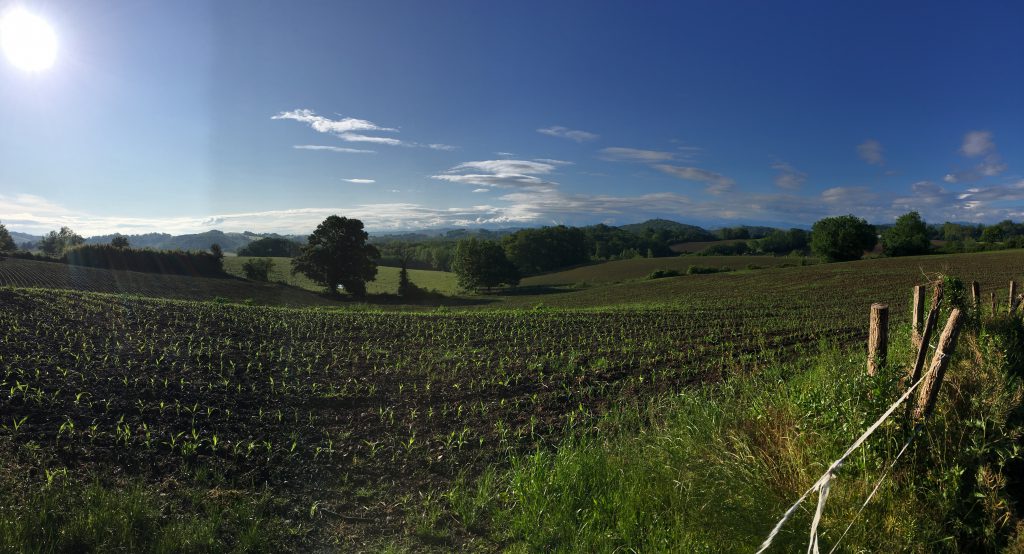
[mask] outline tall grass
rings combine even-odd
[[[6,499],[0,506],[0,552],[23,553],[131,552],[148,553],[219,552],[277,552],[288,544],[288,526],[268,510],[270,499],[264,497],[248,498],[214,494],[216,490],[177,490],[170,498],[151,485],[136,481],[110,485],[96,481],[81,483],[59,478],[53,482],[29,488],[24,484],[5,483],[2,491]]]
[[[449,494],[453,508],[472,506],[473,526],[512,551],[547,552],[749,552],[755,550],[782,514],[903,391],[910,348],[893,348],[888,367],[875,377],[866,376],[864,353],[827,348],[818,355],[774,367],[755,376],[737,376],[717,386],[690,391],[634,409],[618,410],[595,429],[570,436],[556,449],[542,449],[511,461],[511,467],[498,478],[486,475],[474,485],[458,486]],[[829,550],[853,521],[839,551],[906,552],[970,552],[1020,548],[1020,514],[1014,502],[1022,499],[1022,387],[1020,379],[1024,331],[1020,320],[999,319],[977,333],[962,336],[958,354],[947,377],[937,410],[858,519],[857,511],[911,432],[898,410],[837,473],[821,527],[822,545]],[[816,495],[804,505],[775,541],[774,552],[805,550]],[[909,343],[905,330],[893,339],[894,345]],[[453,510],[453,520],[462,521],[464,508]]]

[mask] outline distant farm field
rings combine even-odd
[[[196,300],[212,300],[218,297],[239,302],[249,300],[261,304],[292,306],[330,305],[331,301],[309,291],[293,287],[267,283],[257,283],[232,277],[211,278],[111,270],[76,266],[59,263],[16,259],[0,260],[0,286],[34,287],[94,292],[134,294],[153,297]]]
[[[719,306],[725,304],[772,306],[777,313],[806,309],[820,311],[820,317],[850,311],[866,318],[867,308],[872,302],[887,302],[894,306],[894,317],[903,318],[909,303],[908,292],[913,285],[927,281],[930,274],[943,273],[957,276],[967,281],[979,280],[984,298],[988,303],[990,292],[995,292],[997,301],[1005,305],[1009,279],[1020,280],[1024,272],[1024,250],[1001,251],[965,254],[869,259],[854,262],[819,264],[803,267],[780,267],[704,275],[692,275],[577,288],[556,289],[535,295],[511,295],[503,299],[503,306],[529,306],[541,303],[546,306],[576,308],[600,306],[605,307],[698,307],[705,304]],[[682,260],[721,259],[714,257],[686,257]],[[737,260],[752,259],[748,257],[731,257]],[[602,267],[590,266],[582,270]]]
[[[410,281],[419,287],[429,290],[433,290],[446,295],[457,294],[458,288],[455,275],[449,272],[409,269],[409,275]],[[309,280],[306,276],[301,274],[293,275],[291,271],[291,258],[269,258],[275,262],[268,280],[272,282],[281,282],[293,286],[316,292],[323,292],[322,286]],[[367,289],[370,294],[397,294],[400,268],[379,266],[377,275],[375,280],[368,283]],[[235,276],[244,277],[243,264],[248,260],[253,258],[236,256],[224,258],[225,271]]]
[[[645,278],[654,271],[661,269],[675,270],[685,274],[690,266],[717,268],[727,268],[731,270],[753,269],[801,264],[801,258],[765,256],[676,256],[678,257],[640,258],[603,262],[562,271],[524,278],[522,282],[524,286],[583,284],[605,284]]]

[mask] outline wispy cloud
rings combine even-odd
[[[874,165],[883,166],[885,163],[882,144],[878,141],[873,139],[869,139],[857,146],[857,151],[860,158],[869,164]]]
[[[341,180],[351,183],[356,184],[372,184],[376,182],[374,179],[356,178],[345,178]]]
[[[341,133],[336,135],[339,138],[347,142],[361,142],[387,145],[392,146],[402,145],[404,143],[401,140],[389,137],[382,137],[366,135],[358,133]]]
[[[320,151],[327,151],[341,153],[376,153],[376,151],[372,150],[341,147],[322,145],[294,145],[293,149]]]
[[[775,185],[782,189],[791,190],[799,189],[803,185],[807,179],[806,173],[802,172],[785,162],[777,161],[770,166],[779,172],[776,176],[774,180]]]
[[[961,148],[961,152],[964,156],[971,157],[978,157],[992,152],[996,149],[993,139],[993,134],[989,131],[971,131],[965,134]]]
[[[550,136],[569,139],[581,143],[598,139],[600,135],[580,130],[575,130],[560,126],[552,126],[545,128],[537,129],[537,132]]]
[[[322,133],[342,133],[358,131],[397,131],[397,129],[380,126],[367,120],[347,117],[335,120],[317,115],[310,109],[298,109],[289,111],[283,111],[270,118],[274,120],[292,120],[308,124],[313,129]]]
[[[623,147],[610,147],[599,150],[599,158],[607,161],[652,163],[670,161],[675,159],[676,154],[672,152],[639,149]]]
[[[720,194],[732,191],[735,186],[735,181],[729,178],[717,173],[699,168],[693,167],[678,166],[665,164],[657,164],[652,166],[665,173],[681,179],[706,183],[707,184],[706,191],[712,194]]]
[[[298,109],[289,111],[283,111],[271,117],[272,120],[292,120],[307,124],[315,131],[322,133],[331,134],[346,142],[358,142],[394,146],[414,147],[445,151],[453,150],[458,147],[446,144],[410,142],[391,137],[364,134],[368,132],[389,133],[399,132],[397,128],[385,127],[364,119],[345,117],[338,119],[332,119],[318,115],[310,109]],[[312,149],[328,149],[326,148],[308,148]]]
[[[985,177],[996,176],[1004,172],[1007,168],[996,148],[992,132],[980,130],[966,133],[959,152],[967,158],[983,158],[973,169],[948,174],[943,178],[946,182],[951,183],[977,181]]]
[[[553,161],[501,159],[465,162],[458,165],[441,174],[432,176],[431,178],[448,182],[500,188],[524,188],[534,190],[549,190],[557,184],[543,179],[538,175],[547,175],[554,171],[560,163],[549,163]]]

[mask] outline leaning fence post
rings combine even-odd
[[[879,303],[871,304],[869,337],[868,344],[868,364],[867,371],[869,375],[875,375],[878,369],[884,366],[886,362],[888,338],[888,305]]]
[[[920,379],[927,356],[930,345],[930,340],[936,326],[943,297],[943,282],[940,280],[935,282],[931,304],[922,336],[918,345],[918,351],[915,360],[915,364],[911,372],[910,379],[908,386],[911,386]],[[915,401],[913,396],[908,399],[906,413],[909,417],[913,412]]]
[[[953,308],[938,342],[929,371],[919,393],[917,409],[915,413],[915,419],[927,418],[934,409],[938,394],[947,368],[954,351],[963,318],[963,314],[959,308]]]
[[[1012,279],[1009,283],[1009,291],[1008,310],[1011,315],[1015,308],[1015,301],[1017,294],[1017,283]]]
[[[981,297],[980,284],[978,281],[973,281],[971,286],[972,290],[972,298],[973,306],[977,312],[980,310]]]
[[[922,284],[914,287],[913,292],[912,333],[913,346],[916,347],[920,344],[923,319],[924,315],[924,296],[925,288]]]

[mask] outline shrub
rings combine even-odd
[[[722,272],[726,272],[733,271],[729,268],[724,267],[718,268],[702,266],[696,266],[690,265],[687,270],[687,274],[691,275],[698,274],[710,274]]]
[[[682,274],[678,271],[673,269],[658,269],[649,274],[647,277],[648,280],[680,276]]]
[[[274,265],[273,259],[268,258],[254,258],[244,262],[242,268],[247,278],[251,280],[267,282],[269,279],[269,275]]]

